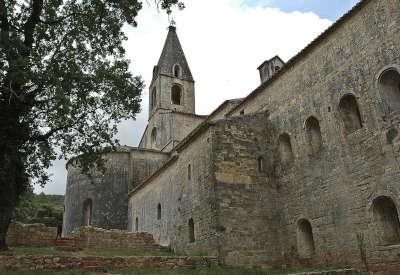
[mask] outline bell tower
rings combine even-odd
[[[154,114],[159,110],[171,110],[186,113],[195,113],[195,100],[194,81],[184,53],[177,35],[175,26],[170,26],[166,40],[160,57],[158,63],[153,70],[153,76],[149,93],[149,120],[151,120]]]
[[[195,91],[194,80],[183,50],[177,35],[176,26],[169,26],[168,33],[160,58],[156,66],[154,66],[152,80],[149,89],[149,114],[148,125],[140,143],[140,147],[164,151],[171,151],[177,143],[181,140],[188,134],[190,130],[201,122],[205,117],[195,115]]]

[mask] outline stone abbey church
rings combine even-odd
[[[359,247],[364,244],[368,263],[399,260],[400,245],[400,0],[363,0],[286,64],[277,56],[265,62],[259,67],[261,85],[244,98],[226,100],[207,117],[195,114],[195,83],[174,27],[170,27],[158,64],[154,68],[150,91],[148,125],[137,148],[127,147],[106,155],[108,166],[106,174],[97,174],[92,181],[82,174],[74,161],[67,163],[68,175],[63,234],[68,237],[74,229],[83,225],[151,233],[158,243],[179,252],[200,252],[218,256],[226,265],[276,266],[306,263],[313,265],[352,265],[361,263]]]

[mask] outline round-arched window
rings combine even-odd
[[[174,84],[171,89],[171,98],[172,104],[177,105],[181,105],[182,103],[182,87],[180,85],[176,84]]]

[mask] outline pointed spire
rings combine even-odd
[[[176,27],[170,24],[169,29],[167,37],[159,60],[157,66],[160,74],[169,76],[174,77],[174,67],[176,64],[180,66],[181,72],[181,78],[188,81],[194,81],[187,61],[176,32]]]

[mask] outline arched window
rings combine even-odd
[[[312,227],[309,221],[305,219],[302,219],[298,221],[297,226],[297,247],[298,253],[301,258],[308,258],[312,256],[314,254],[315,250],[313,234]]]
[[[138,217],[136,217],[135,220],[135,231],[138,232],[139,230],[139,224]]]
[[[257,160],[258,171],[261,172],[265,171],[264,170],[264,159],[263,157],[259,157]]]
[[[157,137],[157,129],[155,126],[152,130],[151,135],[151,141],[152,145],[156,145]]]
[[[309,117],[306,121],[305,125],[307,137],[307,142],[310,150],[313,154],[317,154],[321,149],[322,145],[322,139],[320,127],[319,122],[315,117]]]
[[[192,218],[190,218],[188,222],[188,230],[189,230],[188,234],[189,238],[189,242],[191,243],[195,242],[194,226],[194,222]]]
[[[386,105],[389,112],[398,111],[400,110],[400,75],[398,71],[394,69],[389,69],[384,71],[379,78],[380,93],[385,102]]]
[[[156,106],[156,98],[157,100],[156,95],[156,91],[157,93],[156,88],[155,86],[152,91],[151,98],[151,107],[153,110]]]
[[[361,116],[359,110],[356,98],[352,95],[346,95],[340,99],[339,108],[341,118],[344,124],[346,134],[350,134],[359,129],[362,128]]]
[[[160,202],[157,206],[157,219],[160,220],[161,218],[161,206]]]
[[[393,201],[390,197],[382,196],[374,199],[372,208],[373,214],[374,226],[376,231],[377,237],[379,244],[383,245],[387,245],[400,243],[400,226],[398,214],[397,209]]]
[[[175,64],[173,69],[174,77],[179,78],[181,75],[181,69],[179,65],[177,64]]]
[[[283,133],[285,134],[280,135],[279,140],[279,149],[280,159],[282,164],[287,165],[292,163],[294,158],[291,143],[290,137],[287,133]]]
[[[171,98],[172,104],[177,105],[181,105],[182,93],[182,89],[180,85],[175,84],[175,85],[172,86],[171,91]]]
[[[91,225],[92,217],[92,200],[90,199],[86,199],[83,204],[83,220],[82,225],[85,226],[89,226]]]
[[[191,180],[191,164],[188,164],[187,173],[188,176],[188,180]]]

